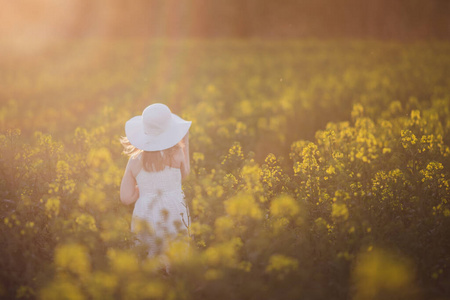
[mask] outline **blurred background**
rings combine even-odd
[[[43,0],[39,1],[25,0],[10,1],[0,0],[0,80],[4,87],[0,92],[0,103],[4,105],[0,117],[0,127],[30,128],[30,132],[38,129],[55,133],[61,129],[73,128],[81,122],[79,115],[88,109],[95,116],[103,104],[129,103],[128,112],[146,105],[150,101],[169,101],[175,110],[183,110],[193,101],[205,102],[205,91],[218,90],[220,95],[215,97],[230,104],[231,99],[261,98],[282,99],[285,87],[324,90],[326,74],[332,74],[341,87],[345,75],[355,83],[360,77],[351,76],[353,66],[359,70],[366,62],[374,66],[387,66],[379,72],[387,77],[392,71],[394,62],[406,61],[402,68],[402,74],[416,74],[419,86],[424,86],[423,76],[407,69],[416,65],[423,67],[418,59],[405,58],[402,51],[389,48],[392,43],[410,45],[416,41],[431,49],[418,49],[418,54],[436,58],[441,66],[443,61],[434,51],[433,41],[448,41],[450,37],[450,1],[446,0],[290,0],[276,1],[254,0],[132,0]],[[336,90],[329,92],[337,104],[334,108],[326,99],[320,111],[342,109],[347,117],[353,100],[362,102],[356,88],[350,86],[340,99]],[[36,118],[41,110],[43,122],[25,127],[23,119],[13,117],[14,106],[19,111],[27,111]],[[304,137],[312,138],[315,130],[338,118],[319,118],[306,118],[302,129],[316,123]],[[395,99],[405,102],[411,94],[403,94],[392,88],[392,95],[381,97],[387,101]],[[404,83],[395,86],[409,92],[407,85],[416,81],[409,79],[402,82],[396,74],[391,81]],[[430,84],[434,88],[426,88],[415,96],[429,99],[431,91],[441,91]],[[70,118],[59,113],[69,104],[73,106],[71,111],[77,117]],[[307,101],[317,103],[327,96],[309,97]],[[303,40],[302,45],[278,44]],[[291,93],[296,100],[301,93],[294,89]],[[373,99],[375,93],[370,90],[368,99]],[[379,40],[381,48],[370,42]],[[71,121],[72,127],[60,126]],[[367,43],[362,46],[352,42]],[[243,77],[237,81],[236,74]]]
[[[51,0],[34,1],[26,0],[11,1],[1,0],[0,19],[0,39],[7,42],[10,50],[32,52],[49,45],[52,41],[70,38],[140,37],[201,38],[303,38],[307,37],[328,38],[359,38],[412,40],[419,39],[448,39],[450,35],[450,0],[371,0],[367,1],[353,0],[289,0],[277,1],[255,0],[230,0],[226,1],[196,0],[136,0],[132,1],[114,0],[69,0],[65,1]]]

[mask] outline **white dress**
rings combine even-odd
[[[162,251],[167,245],[167,241],[180,235],[188,235],[189,219],[189,212],[184,200],[184,196],[181,184],[181,173],[180,169],[167,166],[161,171],[151,172],[145,171],[143,167],[135,178],[139,188],[139,197],[135,204],[134,210],[132,216],[131,231],[136,233],[139,242],[145,243],[149,248],[148,256],[153,256]],[[143,225],[149,225],[149,230],[142,230]]]

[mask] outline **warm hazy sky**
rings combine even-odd
[[[448,16],[450,9],[450,0],[432,0],[422,1],[400,0],[391,1],[379,0],[364,1],[360,0],[284,0],[279,2],[262,0],[128,0],[0,0],[0,46],[14,52],[24,52],[33,53],[50,45],[55,41],[76,37],[138,36],[143,37],[158,36],[181,37],[185,36],[208,37],[224,36],[241,37],[309,37],[335,37],[416,38],[448,38],[450,34],[450,22]]]

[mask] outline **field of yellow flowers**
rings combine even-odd
[[[0,299],[388,299],[449,299],[450,295],[450,48],[449,42],[407,43],[364,41],[151,41],[126,40],[103,43],[92,41],[63,43],[32,57],[11,57],[0,61],[0,216]],[[166,253],[171,265],[170,275],[163,274],[157,259],[143,258],[130,231],[131,207],[120,204],[119,185],[126,162],[119,140],[124,134],[124,122],[154,102],[164,102],[176,113],[193,122],[190,133],[191,175],[183,185],[191,220],[189,244],[179,241],[172,244]]]

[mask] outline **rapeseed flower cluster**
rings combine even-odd
[[[276,273],[279,280],[282,280],[286,276],[292,271],[296,271],[298,268],[298,262],[296,259],[282,255],[278,254],[275,254],[270,257],[269,262],[266,268],[266,272],[269,273]]]
[[[236,219],[241,220],[248,217],[257,220],[262,218],[263,214],[261,210],[259,205],[251,194],[247,194],[241,193],[225,201],[224,203],[227,214]]]
[[[68,76],[60,76],[46,67],[54,63],[53,55],[36,58],[34,71],[30,72],[25,62],[1,65],[7,83],[1,93],[8,98],[0,109],[0,241],[1,245],[0,298],[77,299],[356,299],[447,298],[449,277],[448,253],[450,217],[449,158],[450,117],[449,88],[445,70],[449,68],[448,45],[436,43],[401,44],[353,41],[338,43],[321,41],[249,42],[217,40],[213,42],[197,41],[111,42],[105,53],[85,67],[65,52],[68,48],[55,49],[66,61],[57,69],[77,65]],[[121,205],[118,190],[127,159],[121,155],[119,140],[126,120],[148,104],[149,99],[161,99],[176,113],[194,122],[190,131],[191,175],[182,183],[191,219],[188,240],[177,239],[157,257],[146,257],[146,247],[136,246],[136,236],[129,231],[133,207]],[[144,223],[136,229],[153,234],[152,229]],[[173,61],[177,71],[166,72]]]
[[[397,257],[393,254],[379,249],[370,252],[361,254],[354,269],[353,278],[356,284],[356,291],[354,297],[356,299],[376,299],[382,297],[401,299],[408,299],[415,298],[415,288],[413,283],[414,277],[414,271],[410,262],[402,258]]]

